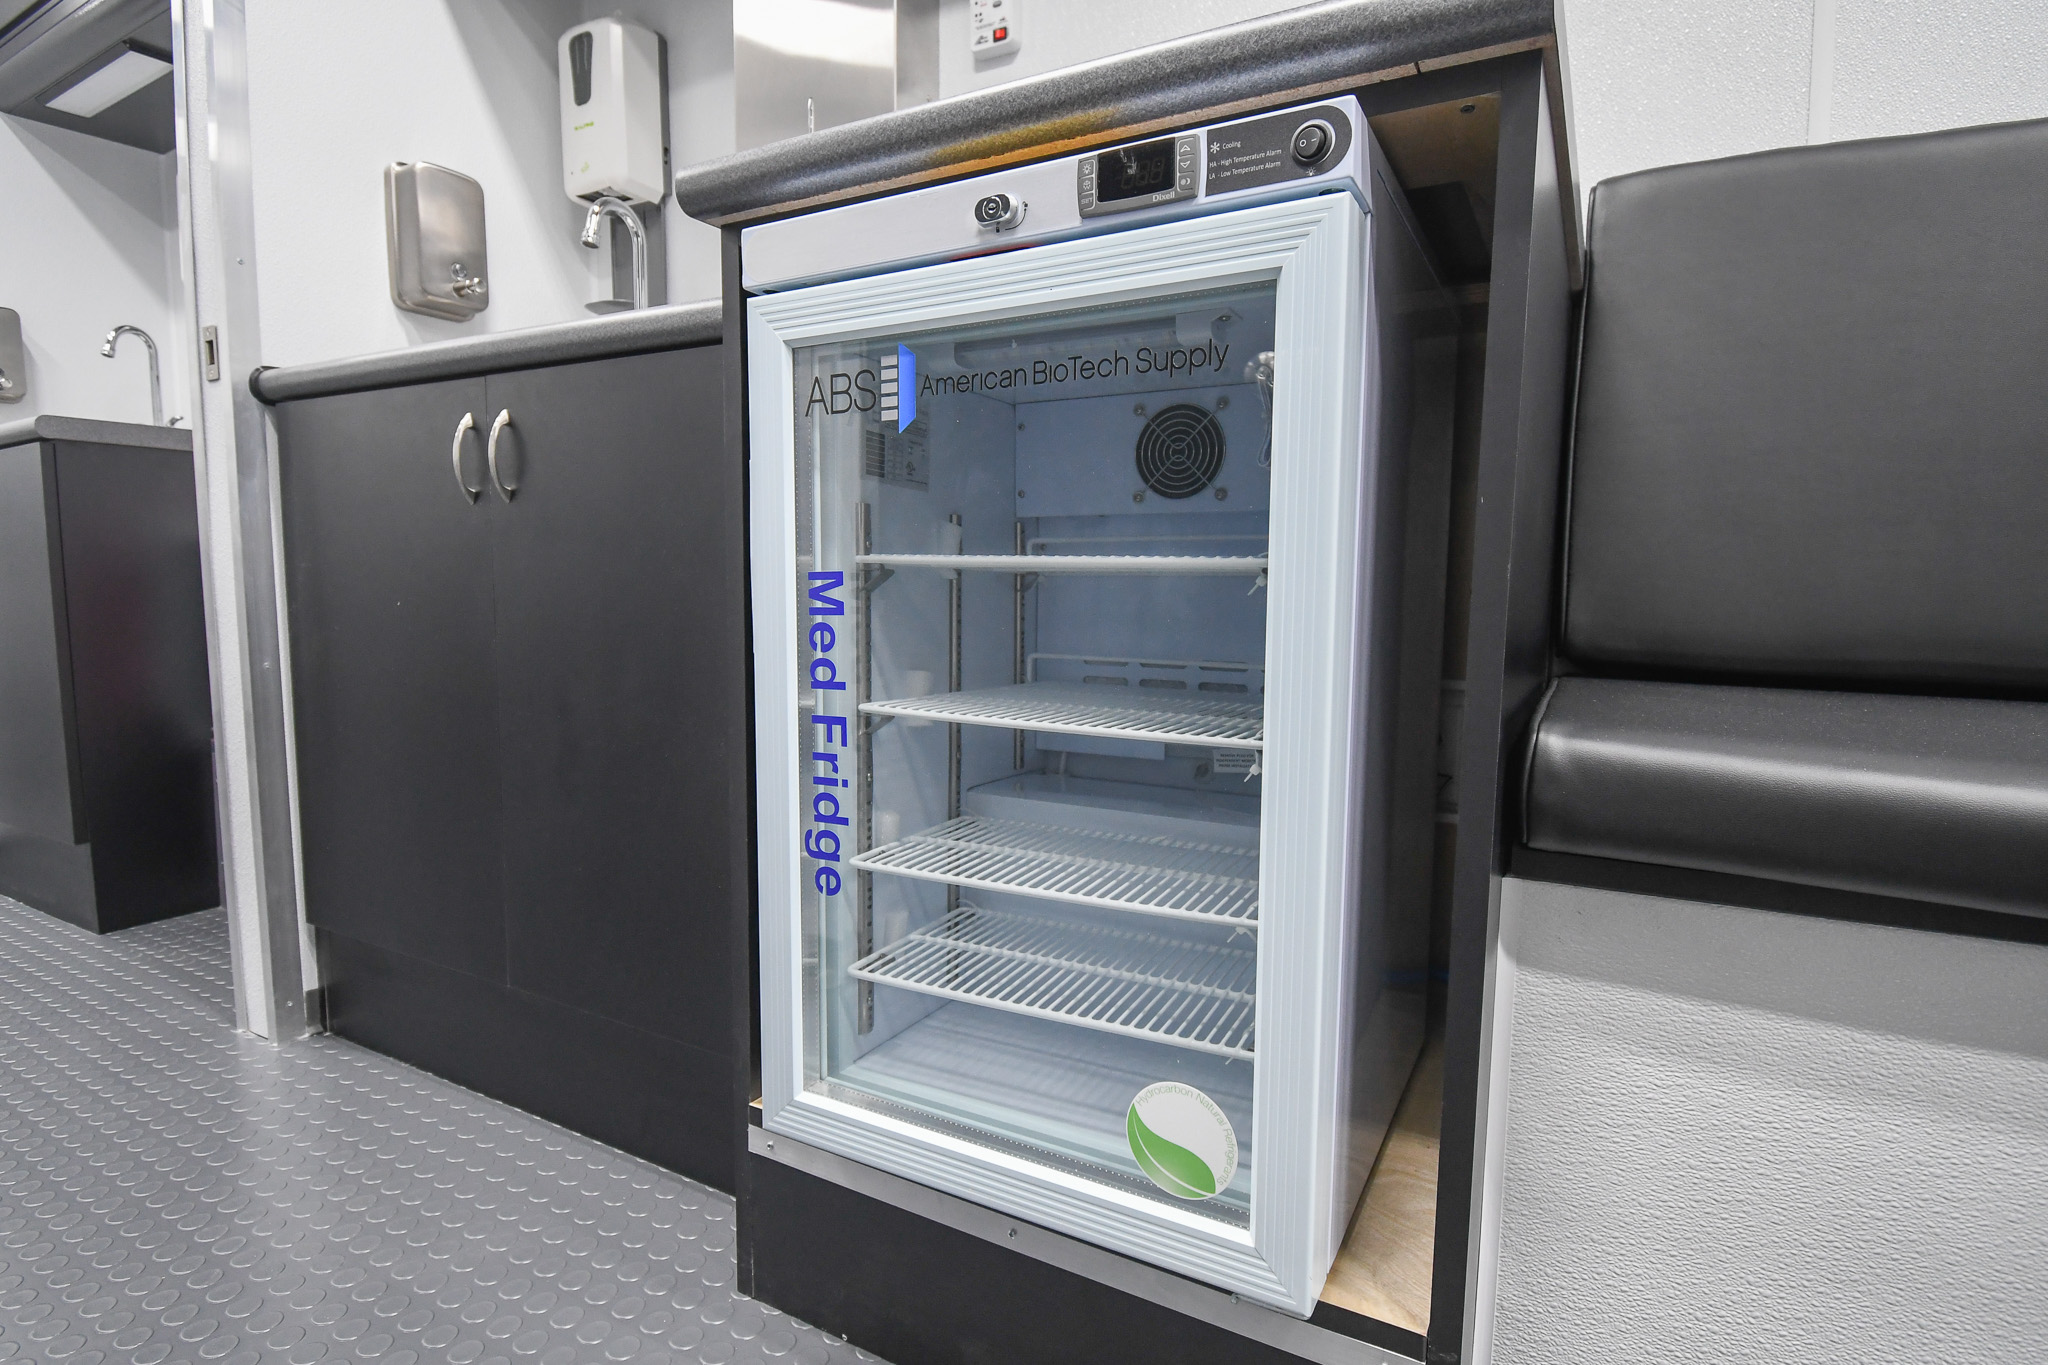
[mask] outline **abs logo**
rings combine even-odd
[[[899,433],[916,421],[916,355],[899,344],[892,355],[883,358],[874,369],[863,368],[850,372],[834,371],[826,376],[814,377],[805,407],[806,419],[820,408],[833,415],[874,412],[884,422],[893,421]]]
[[[1202,1091],[1180,1083],[1164,1082],[1147,1086],[1131,1101],[1127,1115],[1127,1136],[1134,1159],[1155,1185],[1178,1198],[1194,1200],[1212,1197],[1228,1186],[1238,1167],[1238,1145],[1232,1124],[1217,1104]]]
[[[894,357],[886,357],[880,363],[880,417],[885,421],[894,420],[899,433],[916,420],[916,356],[908,348],[898,345]]]

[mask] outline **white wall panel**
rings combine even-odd
[[[1492,1365],[1577,1365],[1599,1359],[1746,1365],[1785,1361],[2004,1362],[2037,1358],[2048,1335],[2048,1300],[2039,1281],[2048,1241],[2048,949],[1510,880],[1502,894],[1504,964],[1513,979]]]
[[[1801,143],[1806,140],[1812,27],[1811,0],[1562,0],[1581,189],[1586,192],[1601,179],[1654,166],[1712,158]]]
[[[173,158],[25,120],[0,117],[0,305],[19,312],[29,367],[27,400],[0,406],[0,423],[46,414],[145,423],[151,419],[146,351],[133,337],[124,339],[112,361],[98,354],[107,331],[125,322],[147,329],[161,349],[166,416],[190,416],[185,375],[189,347],[178,331],[173,295],[176,231]]]
[[[1869,137],[2048,115],[2048,4],[2040,0],[1596,0],[1559,0],[1567,44],[1582,188],[1629,171],[1806,143],[1810,127],[1823,139]],[[1008,56],[976,63],[968,47],[968,0],[941,0],[941,95],[951,96],[1292,7],[1296,0],[1132,0],[1019,0],[1023,46]],[[1816,71],[1822,88],[1809,90]]]
[[[1014,52],[984,61],[975,61],[969,45],[971,37],[969,0],[940,0],[940,93],[943,98],[1049,71],[1297,6],[1304,0],[1018,0],[1022,43]]]
[[[251,117],[263,359],[268,364],[294,364],[564,320],[593,296],[595,269],[575,240],[583,217],[560,189],[553,40],[575,17],[545,0],[489,0],[458,6],[409,0],[359,0],[349,5],[251,5],[248,23]],[[399,311],[390,300],[381,177],[385,165],[399,160],[436,162],[473,177],[484,186],[489,254],[490,308],[462,324]]]
[[[1835,139],[1870,137],[2048,116],[2048,2],[2033,0],[1837,0],[1830,136]]]
[[[670,43],[672,139],[678,166],[725,154],[734,145],[730,0],[361,0],[348,6],[258,5],[250,21],[265,361],[286,364],[586,316],[582,304],[605,289],[603,256],[575,245],[580,213],[558,190],[553,43],[560,30],[582,18],[614,11],[663,31]],[[1910,0],[1563,0],[1582,186],[1635,169],[1800,143],[1807,139],[1815,3],[1837,10],[1822,58],[1834,57],[1832,136],[1860,136],[2048,113],[2048,7],[2037,0],[1964,0],[1937,7]],[[393,159],[440,160],[485,182],[495,284],[491,309],[468,324],[399,313],[388,301],[382,232],[381,167]],[[1016,54],[977,64],[968,49],[968,0],[941,0],[940,91],[950,96],[1288,8],[1296,0],[1135,0],[1020,0],[1024,44]],[[668,212],[669,299],[712,297],[719,287],[716,231]]]
[[[662,31],[669,41],[672,143],[678,165],[731,149],[731,24],[727,0],[638,0],[624,6],[592,0],[355,0],[347,5],[253,4],[249,20],[251,112],[264,363],[293,364],[587,317],[586,302],[610,293],[608,255],[577,244],[585,212],[562,191],[555,44],[561,32],[588,15],[619,13]],[[399,311],[390,300],[383,219],[382,168],[394,160],[431,160],[477,178],[485,189],[492,304],[473,320],[457,323]],[[665,215],[669,249],[669,300],[680,303],[718,293],[718,235],[669,208]]]

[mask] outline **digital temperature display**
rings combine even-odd
[[[1199,136],[1182,134],[1172,137],[1082,156],[1075,161],[1077,203],[1081,217],[1145,209],[1196,196]]]
[[[1176,182],[1174,166],[1175,140],[1169,138],[1103,153],[1097,158],[1098,200],[1105,202],[1141,197],[1173,190]]]

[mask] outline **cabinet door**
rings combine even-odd
[[[489,522],[503,508],[487,498],[472,502],[459,485],[451,456],[453,438],[466,412],[480,428],[463,439],[469,482],[483,482],[484,382],[470,380],[303,400],[278,408],[280,478],[292,652],[299,802],[308,918],[315,925],[383,948],[498,981],[503,973],[497,722],[492,677],[493,594]]]
[[[519,372],[490,378],[490,414],[511,413],[499,446],[502,471],[518,490],[494,525],[498,589],[498,689],[503,742],[508,976],[512,986],[724,1054],[730,1035],[727,940],[734,835],[745,814],[729,785],[743,763],[744,641],[739,478],[723,455],[717,346]]]
[[[34,441],[0,449],[0,825],[71,845],[88,839],[73,722],[68,629],[63,603],[61,554],[55,533],[57,508],[51,446]]]

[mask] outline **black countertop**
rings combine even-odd
[[[250,376],[250,388],[257,398],[268,403],[656,351],[715,342],[722,339],[722,305],[716,300],[622,312],[595,318],[488,334],[359,357],[293,366],[259,368]]]
[[[1323,95],[1456,62],[1551,45],[1555,38],[1554,0],[1327,0],[1107,58],[847,124],[684,169],[675,177],[675,199],[683,212],[710,224],[729,225],[1138,135],[1158,128]]]
[[[193,448],[190,429],[44,415],[0,424],[0,448],[47,440],[63,440],[97,444],[183,451]]]

